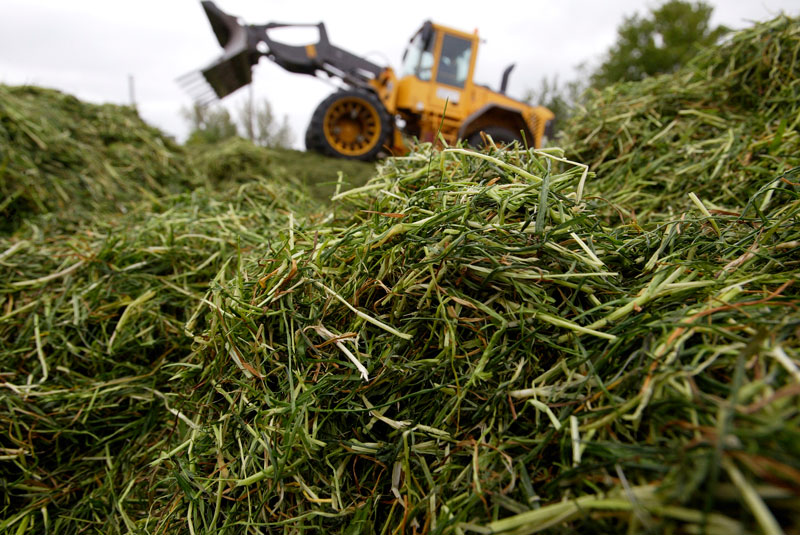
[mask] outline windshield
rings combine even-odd
[[[425,32],[419,32],[412,40],[404,56],[402,71],[402,76],[413,75],[424,81],[430,80],[432,68],[434,63],[433,46],[434,39],[432,38],[432,34],[428,34],[427,44],[423,41]]]
[[[437,82],[461,88],[465,86],[469,71],[472,47],[472,43],[468,40],[445,33],[443,40],[441,56],[437,77]]]

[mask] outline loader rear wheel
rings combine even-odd
[[[318,106],[314,113],[306,134],[306,148],[334,157],[367,161],[374,159],[388,140],[391,129],[390,116],[376,96],[369,92],[358,90],[344,90],[331,95]]]
[[[480,148],[484,148],[485,144],[481,133],[482,131],[487,137],[491,137],[495,144],[499,146],[510,144],[516,141],[523,145],[522,136],[505,127],[493,126],[488,126],[470,135],[467,141],[470,146]]]

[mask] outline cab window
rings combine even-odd
[[[436,82],[440,83],[463,88],[467,80],[470,64],[472,48],[472,44],[470,40],[447,34],[443,36],[441,57],[438,69]]]
[[[427,33],[427,43],[425,37],[425,32],[419,32],[412,40],[404,55],[402,74],[415,76],[424,81],[431,81],[432,70],[434,63],[433,45],[434,43],[433,34]]]

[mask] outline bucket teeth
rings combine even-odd
[[[207,81],[201,71],[192,71],[181,76],[176,80],[182,88],[192,99],[196,105],[203,107],[210,105],[219,100],[215,91]]]

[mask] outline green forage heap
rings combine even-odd
[[[736,33],[720,46],[702,51],[689,65],[673,74],[649,78],[639,82],[614,85],[588,96],[585,106],[570,120],[560,141],[571,157],[588,164],[599,176],[594,193],[605,197],[625,212],[632,212],[642,221],[657,213],[678,214],[689,207],[685,193],[692,190],[707,202],[709,209],[738,210],[767,181],[800,164],[800,24],[797,18],[781,17]]]
[[[189,155],[189,171],[163,183],[121,181],[123,195],[109,205],[87,192],[65,188],[72,210],[35,180],[18,182],[19,176],[50,176],[53,147],[26,122],[8,150],[2,186],[19,192],[3,211],[28,198],[0,239],[0,527],[1,533],[286,534],[315,533],[357,534],[700,533],[800,533],[800,177],[796,112],[788,95],[797,90],[797,21],[781,17],[740,33],[681,73],[608,89],[568,128],[567,149],[489,148],[486,152],[419,145],[410,154],[380,163],[367,184],[348,187],[343,173],[328,204],[315,203],[298,183],[305,160],[288,165],[291,151],[263,153],[239,139]],[[106,165],[91,167],[79,158],[57,176],[108,179]],[[302,170],[327,182],[335,171]],[[47,147],[33,151],[25,127]]]

